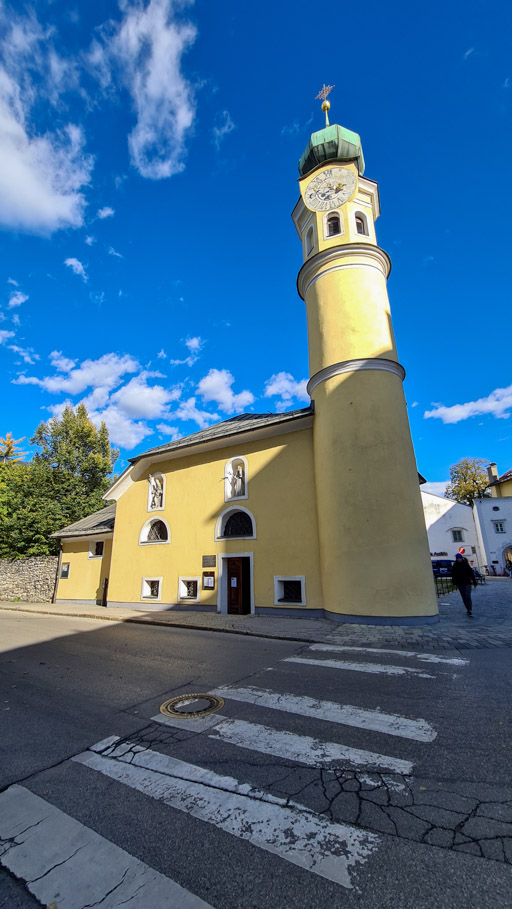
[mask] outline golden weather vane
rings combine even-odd
[[[333,85],[327,85],[327,87],[324,83],[321,90],[316,97],[315,100],[322,99],[322,109],[325,114],[326,124],[325,124],[327,128],[330,124],[329,123],[328,112],[330,108],[330,103],[327,99],[328,94],[336,87]]]

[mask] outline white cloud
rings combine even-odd
[[[74,274],[83,278],[85,283],[88,279],[83,265],[77,258],[71,257],[65,260],[64,264],[69,267],[73,270]]]
[[[180,172],[184,169],[185,141],[192,127],[195,111],[195,102],[192,87],[181,71],[182,56],[196,40],[196,28],[189,22],[177,19],[176,10],[185,8],[189,0],[174,3],[170,0],[150,0],[144,8],[140,2],[122,3],[123,17],[121,23],[111,26],[109,35],[105,32],[101,44],[95,41],[88,60],[104,88],[113,86],[112,67],[117,66],[121,80],[130,93],[137,120],[128,140],[132,163],[142,176],[152,179],[161,179]]]
[[[419,402],[415,401],[413,401],[410,406],[412,408],[414,408],[418,406]]]
[[[157,355],[158,358],[166,358],[166,356],[167,356],[165,352],[162,348]]]
[[[157,431],[163,435],[170,436],[172,442],[182,437],[178,428],[169,425],[164,423],[161,423],[156,426]]]
[[[102,411],[96,412],[89,412],[90,420],[97,426],[104,421],[109,431],[110,441],[114,444],[126,449],[130,450],[140,443],[143,439],[152,434],[154,431],[143,422],[133,420],[128,417],[115,406],[110,405]]]
[[[12,345],[8,345],[9,349],[20,356],[25,363],[29,364],[33,364],[41,358],[36,354],[32,348],[23,348],[17,345],[13,344]]]
[[[225,137],[231,133],[236,127],[230,116],[228,111],[224,109],[218,116],[219,124],[213,127],[212,131],[213,137],[213,143],[218,150]]]
[[[116,251],[113,247],[109,247],[108,252],[109,255],[123,259],[123,255]]]
[[[41,102],[58,105],[60,93],[76,86],[76,73],[74,64],[59,57],[52,46],[52,29],[42,29],[34,15],[18,16],[0,4],[0,23],[3,27],[3,37],[0,43],[2,62],[0,69],[0,225],[4,228],[44,234],[66,227],[76,227],[82,225],[85,202],[81,189],[89,183],[94,158],[84,152],[84,137],[81,127],[70,123],[57,130],[38,133],[32,118],[32,108]]]
[[[96,241],[96,238],[93,236],[89,235],[85,237],[85,242],[88,246],[92,246]]]
[[[244,407],[253,403],[255,399],[252,393],[247,390],[235,395],[231,387],[235,379],[228,370],[223,370],[211,369],[206,376],[201,379],[197,387],[197,391],[205,402],[210,401],[214,401],[222,411],[229,414],[242,411]]]
[[[131,418],[137,418],[152,419],[165,417],[168,413],[168,406],[171,401],[178,400],[182,391],[178,388],[167,389],[160,385],[149,386],[146,381],[147,373],[142,374],[130,380],[111,396],[110,401],[122,412]]]
[[[10,296],[8,303],[8,307],[11,308],[18,307],[29,299],[28,295],[24,294],[19,291],[13,291]]]
[[[54,350],[49,355],[50,362],[55,369],[62,372],[70,372],[75,366],[77,361],[63,356],[61,351]]]
[[[426,483],[421,485],[421,491],[444,497],[445,491],[448,484],[449,480],[444,481],[434,481]]]
[[[22,323],[20,323],[20,318],[18,314],[13,314],[12,317],[12,321],[13,325],[18,326]],[[1,318],[2,318],[1,314],[0,317]]]
[[[173,416],[174,417],[183,421],[193,420],[202,430],[212,423],[221,419],[217,413],[212,414],[206,411],[199,410],[196,406],[196,398],[192,397],[182,402]]]
[[[190,337],[185,340],[185,344],[191,353],[195,353],[200,351],[204,345],[203,340],[198,336],[194,337]]]
[[[462,60],[466,60],[474,53],[475,49],[474,47],[471,47],[464,52]]]
[[[199,336],[186,338],[183,342],[190,352],[189,356],[183,359],[171,359],[170,362],[172,366],[185,365],[192,367],[199,358],[199,354],[203,347],[205,342]]]
[[[448,407],[440,404],[434,404],[433,409],[424,413],[424,418],[439,418],[446,424],[456,423],[474,416],[490,414],[499,419],[508,419],[512,410],[512,385],[505,388],[499,388],[493,391],[486,397],[473,401],[461,404],[456,404]]]
[[[15,333],[11,331],[5,330],[0,330],[0,344],[4,344],[6,340],[15,336]]]
[[[97,217],[102,220],[114,216],[115,210],[108,206],[106,206],[97,210]]]
[[[283,412],[290,404],[294,398],[308,402],[309,398],[307,391],[307,379],[296,381],[292,375],[283,371],[271,376],[265,384],[264,397],[270,397],[279,396],[280,400],[276,402],[275,407],[277,412]]]
[[[120,382],[123,375],[136,372],[140,369],[140,365],[135,359],[128,355],[121,356],[114,353],[104,355],[96,360],[86,360],[78,367],[70,369],[67,375],[56,375],[40,379],[36,377],[21,376],[13,380],[14,384],[29,384],[36,385],[52,393],[66,393],[72,395],[80,394],[88,388],[106,388],[110,390],[116,387]]]
[[[6,282],[16,287],[20,286],[19,285],[17,281],[11,278],[8,278]]]

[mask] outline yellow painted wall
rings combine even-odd
[[[59,578],[57,593],[57,599],[95,600],[101,597],[102,584],[104,577],[109,577],[112,549],[112,538],[104,540],[104,552],[102,558],[89,558],[89,548],[92,537],[75,541],[62,540],[62,563],[70,562],[69,578]],[[95,540],[101,537],[94,537]]]
[[[512,497],[512,478],[503,482],[496,486],[491,487],[491,492],[493,496],[500,497]]]
[[[312,430],[302,430],[251,443],[240,443],[213,452],[194,454],[152,465],[119,499],[117,506],[109,596],[109,602],[141,602],[142,577],[162,577],[161,603],[178,604],[178,577],[202,577],[202,555],[254,552],[254,606],[274,606],[273,575],[305,575],[307,608],[322,609],[312,443]],[[249,510],[255,518],[257,539],[236,539],[213,542],[216,519],[226,509],[238,505]],[[224,502],[224,472],[227,460],[236,456],[244,456],[248,463],[248,499]],[[164,517],[171,528],[170,544],[139,545],[140,530],[149,517]],[[165,477],[165,500],[163,512],[147,512],[148,472],[161,472]],[[200,604],[216,605],[218,589],[218,557],[215,591],[200,590]]]

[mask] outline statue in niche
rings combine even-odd
[[[155,476],[149,475],[150,493],[150,509],[158,509],[163,507],[163,478],[160,476]]]
[[[231,481],[232,487],[232,497],[238,497],[245,495],[245,481],[244,470],[242,466],[239,464],[233,472]]]

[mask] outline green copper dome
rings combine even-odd
[[[319,165],[329,160],[347,161],[357,159],[358,172],[361,176],[364,172],[365,166],[360,137],[358,134],[336,124],[333,124],[313,133],[303,154],[299,161],[299,175],[304,176]]]

